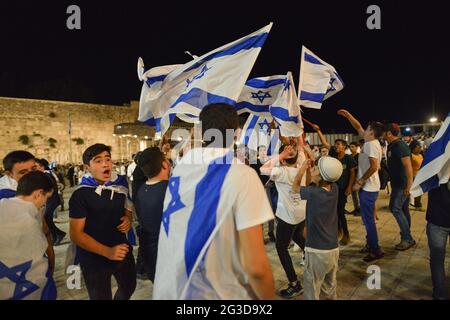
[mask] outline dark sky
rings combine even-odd
[[[305,117],[319,123],[326,130],[348,131],[346,123],[335,115],[338,108],[345,106],[364,122],[371,120],[388,120],[400,122],[423,122],[428,120],[433,112],[432,108],[433,94],[435,103],[435,114],[442,120],[450,109],[450,27],[444,1],[430,1],[418,3],[413,1],[302,1],[185,1],[138,1],[94,1],[87,2],[69,1],[35,1],[0,4],[0,96],[25,97],[111,104],[122,104],[139,98],[141,85],[136,76],[136,60],[141,55],[147,67],[186,62],[191,59],[184,53],[185,49],[200,55],[255,31],[272,21],[274,25],[251,73],[251,77],[294,72],[294,80],[298,82],[299,58],[303,44],[324,60],[334,65],[346,84],[345,89],[325,102],[321,111],[305,110]],[[82,31],[71,31],[66,28],[66,7],[71,4],[78,4],[81,8]],[[369,31],[366,26],[366,7],[374,3],[381,7],[382,30]]]

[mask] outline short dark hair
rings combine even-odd
[[[231,143],[227,146],[227,138],[226,134],[228,129],[236,130],[239,125],[239,119],[235,107],[225,103],[214,103],[208,105],[204,107],[200,113],[199,118],[201,122],[202,126],[202,137],[204,137],[206,131],[210,129],[215,129],[219,131],[222,135],[223,141],[223,145],[214,145],[217,147],[230,147]],[[212,139],[209,141],[205,141],[207,145],[214,143],[216,139]]]
[[[38,171],[33,171],[28,173],[21,178],[18,183],[16,195],[18,196],[22,195],[27,196],[31,195],[34,191],[41,189],[46,193],[56,190],[54,188],[54,184],[50,177],[46,174],[42,172]]]
[[[385,129],[385,132],[390,132],[391,134],[395,136],[399,136],[400,132],[400,128],[398,124],[396,123],[388,123],[384,125]]]
[[[36,161],[39,165],[43,166],[46,170],[49,170],[49,162],[45,159],[36,159]]]
[[[6,171],[12,171],[13,167],[16,163],[20,163],[35,159],[35,157],[30,153],[26,151],[20,150],[16,151],[13,151],[7,154],[3,160],[3,166]]]
[[[287,159],[284,160],[284,161],[289,164],[295,164],[297,162],[298,156],[298,149],[296,154],[293,158]],[[285,144],[287,145],[282,145],[279,150],[279,153],[282,153],[284,149],[288,146],[290,145]]]
[[[320,145],[319,148],[319,150],[325,149],[329,150],[329,148],[328,147],[324,145]]]
[[[350,145],[354,145],[354,146],[358,147],[359,144],[357,144],[359,143],[354,141],[350,143]]]
[[[384,130],[384,126],[382,123],[374,121],[372,121],[368,123],[368,126],[370,126],[370,128],[374,133],[375,138],[377,139],[381,137],[385,131]]]
[[[336,143],[340,143],[344,145],[344,147],[347,147],[348,145],[347,141],[343,139],[336,139],[335,141],[335,145]]]
[[[96,156],[105,151],[107,151],[111,156],[111,147],[104,144],[94,144],[87,148],[84,152],[82,156],[83,164],[88,165],[89,165],[90,160],[91,160]]]
[[[140,155],[137,163],[147,178],[152,178],[156,176],[160,173],[162,168],[162,164],[165,159],[164,153],[157,147],[151,147],[144,150]]]

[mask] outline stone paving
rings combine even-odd
[[[431,277],[429,269],[429,253],[427,244],[425,212],[411,210],[412,220],[412,234],[417,242],[416,246],[404,252],[398,252],[393,248],[399,241],[399,228],[393,216],[387,209],[389,196],[386,191],[382,191],[377,202],[379,220],[377,222],[380,244],[386,255],[383,259],[369,264],[362,260],[364,255],[358,252],[365,244],[365,230],[360,217],[347,216],[352,241],[349,245],[341,247],[340,252],[339,270],[337,275],[338,283],[338,299],[349,300],[377,300],[390,299],[397,300],[401,299],[424,300],[431,300]],[[66,300],[75,299],[84,300],[89,298],[82,282],[81,289],[67,290],[66,282],[67,276],[64,271],[65,254],[68,243],[68,236],[61,245],[55,248],[56,256],[56,267],[55,278],[58,289],[58,299]],[[280,289],[286,285],[287,280],[278,258],[274,243],[269,242],[266,246],[274,275],[276,290]],[[131,299],[142,300],[151,299],[152,294],[152,283],[148,280],[137,280],[137,288]],[[381,289],[368,289],[367,280],[370,275],[367,271],[368,266],[376,264],[381,270]],[[301,252],[294,252],[292,247],[290,252],[298,275],[302,275],[304,268],[300,265],[301,257]],[[57,217],[62,222],[57,224],[61,229],[68,231],[68,211],[64,211]],[[66,204],[72,190],[68,189],[65,194]],[[350,212],[353,208],[351,202],[346,207]],[[302,300],[304,296],[300,296],[293,299]],[[448,268],[449,263],[447,254],[446,264]],[[426,195],[422,201],[427,204]],[[134,253],[138,253],[135,248]]]

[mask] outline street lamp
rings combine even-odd
[[[431,123],[436,123],[438,119],[435,117],[431,117],[429,121]]]

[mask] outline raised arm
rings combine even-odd
[[[292,186],[292,191],[296,193],[299,193],[300,191],[300,187],[303,177],[308,170],[309,172],[310,164],[310,160],[308,160],[304,162],[302,166],[299,170],[294,180],[294,182]],[[309,175],[309,181],[311,179],[310,172]],[[311,182],[310,181],[308,182],[307,180],[307,185]],[[307,179],[308,181],[308,173],[307,175]]]
[[[360,123],[351,113],[344,109],[339,109],[341,110],[338,110],[337,114],[342,116],[347,119],[360,136],[363,136],[364,132],[364,129]]]
[[[273,156],[270,160],[265,163],[260,169],[260,173],[264,175],[268,175],[270,176],[274,167],[276,166],[282,161],[290,158],[290,155],[293,149],[291,146],[287,146],[283,151],[283,152],[278,155]]]

